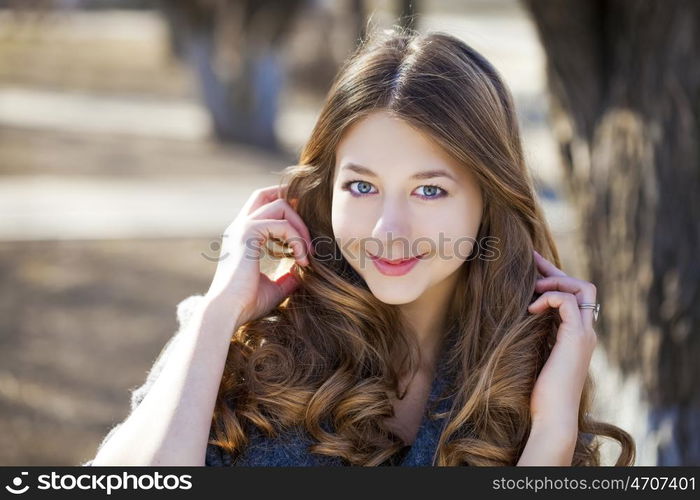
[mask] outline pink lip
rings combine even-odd
[[[424,255],[407,259],[391,261],[370,255],[370,257],[378,270],[383,274],[389,276],[401,276],[407,274],[421,259]]]

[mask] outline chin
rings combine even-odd
[[[399,305],[411,303],[420,297],[422,291],[417,288],[419,287],[403,286],[384,286],[378,287],[368,283],[371,292],[377,299],[386,304],[393,305]]]

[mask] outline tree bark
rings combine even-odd
[[[650,410],[647,417],[650,433],[656,436],[658,465],[700,465],[700,1],[597,0],[591,1],[523,0],[535,23],[546,54],[552,125],[560,146],[570,198],[580,211],[589,277],[597,287],[602,314],[595,328],[609,358],[625,376],[640,376]]]

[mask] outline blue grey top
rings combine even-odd
[[[232,456],[216,445],[207,444],[205,466],[346,466],[350,464],[342,458],[310,453],[308,449],[315,441],[302,426],[284,432],[273,438],[265,435],[258,429],[251,425],[248,429],[249,444],[233,461]],[[449,411],[452,398],[441,398],[443,390],[447,389],[448,375],[445,360],[448,349],[454,339],[450,339],[443,347],[440,353],[428,400],[418,432],[412,445],[405,447],[382,465],[415,466],[428,466],[432,464],[439,437],[446,420],[433,418],[431,413]],[[186,324],[200,300],[204,299],[202,295],[191,295],[177,305],[178,330],[166,344],[149,371],[145,382],[131,392],[131,413],[140,404],[162,369],[172,346],[180,338]],[[99,450],[124,421],[122,421],[111,429],[98,446]],[[91,466],[93,459],[80,465]]]

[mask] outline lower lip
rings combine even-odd
[[[370,256],[374,264],[379,272],[387,276],[401,276],[407,274],[422,258],[416,257],[405,260],[398,264],[392,264],[382,259]]]

